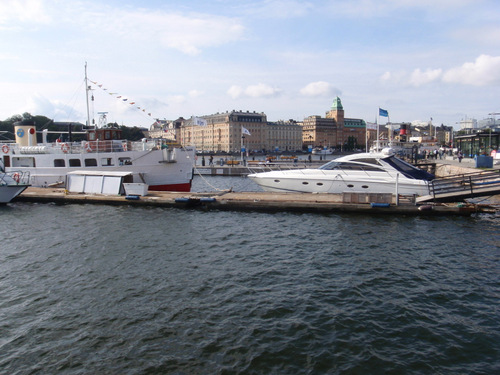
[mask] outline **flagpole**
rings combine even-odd
[[[240,127],[241,133],[241,145],[240,149],[241,153],[241,164],[243,165],[244,158],[243,151],[243,142],[244,138],[243,131],[243,126]]]

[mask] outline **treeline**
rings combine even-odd
[[[63,134],[68,133],[68,125],[71,124],[72,131],[76,132],[84,130],[84,124],[76,122],[72,123],[68,122],[55,122],[51,119],[45,116],[39,115],[32,115],[26,112],[21,115],[14,115],[1,122],[0,120],[0,140],[15,140],[14,127],[14,123],[21,121],[33,121],[37,130],[37,132],[45,129]],[[110,123],[107,125],[121,128],[123,139],[127,139],[132,141],[136,141],[144,138],[143,129],[135,126],[134,127],[120,126],[116,123]],[[86,135],[74,134],[72,136],[73,141],[77,141],[86,140]],[[55,141],[60,135],[56,133],[48,133],[48,141],[51,142]],[[41,142],[41,134],[38,134],[37,140]]]

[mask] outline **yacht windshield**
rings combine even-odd
[[[378,163],[367,162],[363,159],[355,162],[353,161],[349,161],[339,162],[334,160],[318,168],[324,170],[335,170],[368,171],[383,171],[382,165],[373,165]]]
[[[412,165],[404,161],[393,156],[384,159],[383,160],[401,173],[408,178],[431,181],[436,177],[434,175],[415,167]]]

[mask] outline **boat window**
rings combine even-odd
[[[65,167],[65,160],[63,159],[54,159],[54,167]]]
[[[357,162],[330,162],[320,167],[320,169],[325,170],[340,170],[363,171],[383,171],[382,167],[378,165],[368,164],[364,164]]]
[[[356,162],[372,164],[381,166],[380,165],[379,160],[375,158],[363,158],[361,159],[356,159]]]
[[[80,159],[70,159],[69,162],[69,166],[72,167],[81,167],[81,163]]]
[[[102,158],[101,161],[101,165],[104,166],[113,166],[114,164],[114,162],[112,158]]]
[[[430,181],[434,179],[435,176],[425,171],[415,167],[412,165],[404,161],[393,156],[383,159],[383,161],[386,162],[401,173],[408,178],[424,180]]]
[[[127,157],[121,157],[117,160],[119,160],[119,165],[132,165],[132,161],[131,158]]]
[[[92,158],[93,159],[85,159],[85,166],[88,167],[97,166],[97,160]]]

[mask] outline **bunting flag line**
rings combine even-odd
[[[129,102],[127,101],[130,99],[128,98],[127,98],[122,95],[118,95],[118,93],[116,92],[109,92],[107,88],[103,87],[105,85],[89,79],[88,81],[92,83],[92,84],[106,92],[110,95],[114,96],[116,99],[120,99],[124,102],[128,102],[128,104],[133,105],[137,103],[134,101]],[[137,106],[137,108],[145,114],[147,114],[147,116],[152,117],[152,113],[150,112],[146,112],[146,109],[141,107],[142,106]]]

